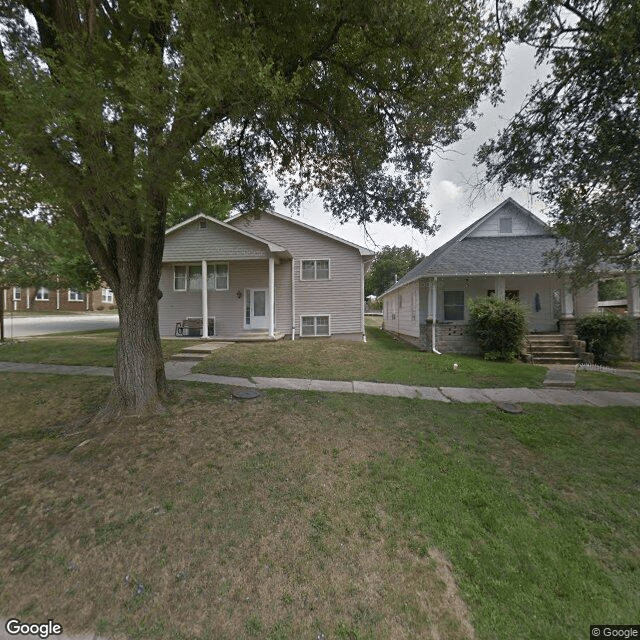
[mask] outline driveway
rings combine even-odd
[[[49,334],[53,333],[87,331],[102,329],[117,329],[119,325],[119,319],[118,314],[80,314],[40,315],[12,317],[10,313],[6,313],[4,319],[4,330],[6,339]]]

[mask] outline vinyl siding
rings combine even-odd
[[[468,237],[490,237],[497,236],[502,237],[530,235],[540,235],[546,233],[542,227],[528,216],[524,214],[513,205],[507,204],[474,230]],[[500,218],[512,217],[512,233],[500,233]]]
[[[362,259],[358,250],[289,221],[264,213],[259,219],[241,218],[231,222],[234,226],[276,243],[286,248],[293,257],[294,261],[295,295],[295,321],[296,335],[300,336],[300,317],[304,315],[331,315],[331,335],[350,334],[362,334]],[[301,261],[307,259],[330,260],[330,279],[325,281],[301,281]],[[282,310],[291,317],[290,296],[288,303],[283,299]],[[282,319],[277,312],[276,317],[279,328]],[[290,333],[290,320],[286,333]]]
[[[268,258],[269,253],[268,249],[264,244],[236,233],[232,230],[207,220],[207,226],[204,230],[199,228],[199,219],[194,222],[173,232],[166,237],[163,258],[163,262],[173,262],[177,263],[193,261],[200,261],[204,259],[212,261],[221,260],[255,259]]]
[[[244,332],[244,288],[253,288],[268,289],[268,260],[247,260],[245,261],[229,262],[229,291],[208,291],[208,315],[216,318],[216,336],[225,337],[232,337],[240,335]],[[160,288],[163,294],[158,304],[161,335],[173,335],[176,323],[182,321],[187,317],[202,317],[202,291],[173,291],[173,265],[163,265],[160,282]],[[287,287],[276,283],[276,330],[281,330],[280,315],[285,313],[286,303],[280,302]],[[276,281],[279,277],[279,268],[288,263],[275,267]],[[200,267],[200,262],[191,263]],[[237,295],[239,290],[241,294],[239,299]]]

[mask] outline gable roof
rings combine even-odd
[[[231,231],[267,246],[270,251],[276,253],[288,253],[288,250],[277,244],[243,230],[236,228],[236,227],[212,217],[204,214],[198,214],[172,227],[165,232],[165,237],[192,223],[199,219],[204,219]]]
[[[359,251],[361,256],[374,256],[375,252],[366,248],[329,233],[305,223],[287,216],[271,211],[266,211],[261,213],[260,215],[267,214],[299,226],[340,243],[353,248]],[[245,214],[240,214],[229,219],[229,224],[252,214],[244,213]]]
[[[389,293],[400,287],[423,277],[466,275],[535,274],[549,273],[553,270],[546,260],[546,254],[557,246],[557,240],[543,221],[511,198],[507,199],[463,230],[453,238],[432,252],[382,295]],[[526,215],[540,231],[539,235],[483,236],[471,237],[474,231],[492,217],[498,214],[507,206],[516,208],[519,213]]]

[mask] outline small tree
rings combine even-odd
[[[469,301],[470,319],[468,326],[468,332],[479,344],[483,357],[488,360],[496,360],[511,361],[519,355],[526,332],[526,320],[524,310],[518,301],[504,300],[494,297],[484,297]]]
[[[580,339],[586,341],[588,351],[593,352],[595,362],[599,364],[608,364],[620,359],[624,348],[624,339],[633,330],[628,318],[614,313],[606,312],[591,314],[580,319],[576,324],[576,333]]]
[[[378,252],[365,278],[365,296],[372,295],[378,296],[392,286],[397,278],[401,278],[420,262],[424,256],[406,244],[402,247],[390,246],[385,246]]]

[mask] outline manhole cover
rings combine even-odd
[[[504,412],[512,414],[519,414],[523,413],[523,409],[519,405],[511,403],[505,402],[496,403],[497,408]]]
[[[253,399],[260,397],[260,393],[256,389],[240,387],[232,389],[232,397],[236,399],[244,400]]]

